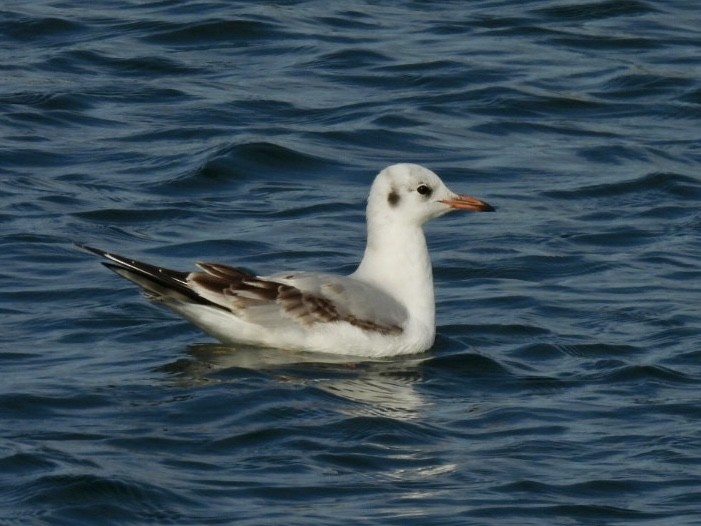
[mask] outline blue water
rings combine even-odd
[[[687,0],[493,0],[457,1],[101,2],[8,0],[0,9],[0,524],[489,525],[701,525],[701,9]],[[438,339],[425,355],[379,362],[335,361],[278,351],[224,348],[186,322],[146,302],[133,288],[71,245],[78,240],[173,268],[189,269],[197,258],[224,262],[266,273],[288,268],[352,272],[364,244],[364,198],[375,172],[394,162],[419,162],[438,172],[453,189],[483,198],[499,209],[495,214],[452,215],[427,225],[436,278]]]

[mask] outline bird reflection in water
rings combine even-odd
[[[335,354],[296,352],[242,345],[196,344],[188,348],[188,356],[161,367],[160,371],[169,373],[170,379],[180,384],[199,385],[217,382],[234,382],[241,378],[241,369],[270,377],[278,382],[303,386],[312,386],[327,393],[354,403],[343,407],[356,416],[380,416],[399,419],[414,419],[419,417],[426,403],[422,396],[416,389],[416,385],[422,378],[421,366],[429,357],[423,355],[419,357],[369,360]]]

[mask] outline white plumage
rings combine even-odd
[[[168,270],[84,245],[80,246],[107,259],[106,265],[118,274],[142,287],[149,298],[165,305],[224,343],[235,343],[346,355],[381,357],[422,352],[430,348],[435,338],[435,307],[431,264],[422,227],[425,222],[453,210],[491,211],[495,209],[483,201],[451,192],[434,172],[418,165],[397,163],[381,171],[372,183],[367,208],[367,244],[363,258],[356,271],[348,277],[314,272],[285,272],[263,277],[221,264],[199,263],[200,271],[191,273]]]

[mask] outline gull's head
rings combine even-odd
[[[431,219],[454,210],[481,211],[494,211],[493,207],[481,200],[465,195],[453,193],[434,172],[417,164],[394,164],[379,172],[373,183],[368,200],[368,216],[376,216],[392,222],[398,221],[420,225]]]

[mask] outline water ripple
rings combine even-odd
[[[603,0],[605,1],[574,3],[572,5],[547,7],[535,10],[536,14],[549,18],[568,21],[577,21],[579,22],[625,16],[635,16],[658,13],[658,11],[647,3],[634,0],[617,1],[613,0]]]
[[[8,3],[0,14],[3,85],[0,91],[0,303],[3,429],[0,442],[0,523],[317,524],[615,524],[624,523],[695,524],[698,514],[699,402],[699,210],[699,11],[688,3],[633,0],[470,2],[323,3],[307,0],[280,3],[170,2],[85,5],[70,0],[59,3]],[[221,260],[265,273],[287,268],[352,272],[363,250],[365,195],[376,170],[399,161],[421,162],[436,170],[453,189],[484,198],[498,207],[497,214],[451,215],[427,225],[436,285],[438,333],[434,349],[422,356],[372,361],[212,344],[191,325],[143,301],[134,290],[73,247],[72,241],[86,241],[184,271],[197,259]]]

